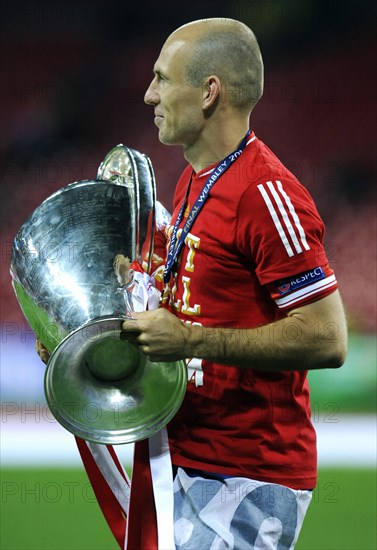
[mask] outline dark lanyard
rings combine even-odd
[[[191,181],[190,182],[173,229],[164,273],[164,282],[167,283],[170,279],[172,269],[183,246],[185,240],[195,220],[202,208],[209,195],[211,189],[218,180],[224,173],[237,159],[242,153],[246,145],[250,133],[250,129],[245,136],[237,149],[222,160],[211,173],[204,184],[201,192],[195,202],[184,225],[178,243],[177,236],[179,226],[182,220],[189,192]]]

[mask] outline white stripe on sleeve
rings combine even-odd
[[[267,185],[278,207],[283,219],[285,225],[288,231],[297,253],[301,253],[302,249],[299,243],[295,232],[292,226],[291,222],[278,193],[277,192],[272,182],[270,180]],[[277,183],[281,183],[278,180]]]
[[[266,204],[272,219],[288,255],[290,257],[294,256],[294,252],[290,243],[292,243],[297,254],[303,253],[303,249],[310,250],[310,247],[307,242],[305,232],[302,226],[299,218],[290,198],[285,191],[280,180],[276,180],[275,184],[271,181],[266,182],[268,191],[263,184],[257,186]],[[282,219],[285,227],[281,223],[280,218]]]
[[[305,233],[298,216],[291,201],[289,196],[286,193],[282,185],[281,181],[275,180],[281,193],[285,199],[287,205],[297,228],[299,232],[301,240],[305,250],[311,249],[307,242]]]
[[[292,257],[294,254],[285,232],[280,222],[279,218],[273,205],[262,183],[257,186],[267,206],[273,221],[280,237],[289,257]]]

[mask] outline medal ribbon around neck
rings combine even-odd
[[[167,283],[170,279],[173,267],[180,253],[187,235],[189,232],[195,220],[205,203],[213,186],[224,173],[239,157],[242,153],[246,145],[251,130],[249,130],[236,150],[231,153],[221,161],[216,166],[207,179],[187,218],[186,222],[182,229],[180,237],[177,243],[177,235],[180,224],[182,220],[186,204],[188,197],[191,180],[173,228],[164,274],[164,282]]]

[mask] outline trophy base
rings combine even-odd
[[[100,317],[77,329],[62,340],[49,359],[45,374],[45,395],[52,413],[59,423],[76,436],[91,441],[104,444],[119,444],[130,443],[147,438],[156,433],[170,421],[179,409],[185,394],[187,382],[187,370],[184,361],[172,362],[152,362],[134,345],[121,338],[121,325],[125,317]]]

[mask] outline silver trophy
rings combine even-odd
[[[122,281],[114,271],[114,258],[118,255],[143,262],[148,270],[153,252],[153,237],[156,224],[167,222],[168,213],[156,200],[155,183],[152,166],[148,157],[121,144],[108,153],[98,170],[97,179],[75,182],[61,189],[46,199],[31,215],[17,233],[12,251],[11,272],[13,285],[21,308],[32,329],[51,354],[45,373],[45,395],[53,415],[67,430],[84,439],[105,444],[129,443],[149,437],[166,425],[179,409],[186,390],[187,376],[185,362],[151,362],[137,347],[122,338],[121,325],[133,309],[131,292],[132,278]]]

